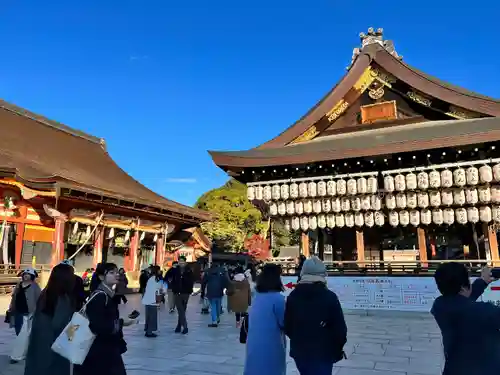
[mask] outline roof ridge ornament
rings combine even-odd
[[[361,43],[361,48],[354,48],[351,63],[347,68],[348,71],[353,65],[358,56],[359,56],[364,48],[370,45],[377,44],[383,48],[389,53],[397,59],[402,60],[403,56],[400,56],[396,51],[392,40],[384,40],[383,35],[383,29],[379,27],[376,31],[373,27],[370,27],[366,33],[362,32],[359,34]]]

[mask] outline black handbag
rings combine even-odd
[[[245,344],[247,343],[248,331],[248,322],[249,316],[247,315],[242,317],[242,321],[241,325],[240,330],[239,340],[241,344]]]

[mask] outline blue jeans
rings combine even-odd
[[[22,328],[24,320],[24,316],[25,318],[26,314],[14,314],[14,327],[16,335],[20,335],[19,334]]]
[[[331,375],[333,368],[333,363],[328,361],[326,362],[324,361],[310,360],[294,358],[296,365],[300,375]]]
[[[220,314],[221,310],[222,298],[218,297],[220,298],[213,298],[209,299],[211,312],[212,323],[218,323],[220,320]]]

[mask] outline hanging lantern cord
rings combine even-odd
[[[82,250],[94,233],[102,220],[104,215],[104,212],[102,212],[97,221],[93,229],[89,235],[87,237],[84,242],[76,251],[72,256],[67,259],[67,260],[71,260],[72,259]]]

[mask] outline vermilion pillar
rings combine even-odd
[[[163,266],[165,250],[164,247],[164,240],[163,235],[158,235],[157,241],[156,242],[155,259],[155,263],[161,267]]]
[[[64,241],[65,227],[65,223],[64,219],[60,218],[55,218],[55,228],[53,241],[52,258],[52,267],[58,264],[64,260],[65,253],[64,252]]]
[[[23,243],[24,239],[25,225],[24,223],[17,223],[16,233],[15,252],[15,264],[16,268],[19,268],[21,263],[22,255]],[[19,209],[21,219],[25,219],[27,214],[27,207],[22,205]]]
[[[99,227],[95,230],[94,239],[93,259],[93,263],[94,269],[97,265],[97,264],[102,262],[102,252],[104,237],[104,227]]]
[[[126,266],[126,271],[134,271],[136,270],[137,258],[137,253],[139,242],[139,232],[135,230],[130,240],[129,253]]]

